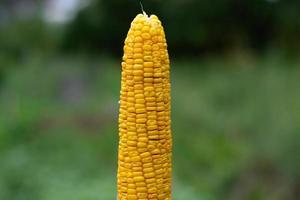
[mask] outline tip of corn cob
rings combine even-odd
[[[147,25],[153,27],[157,27],[162,28],[161,25],[162,25],[161,22],[156,15],[153,14],[149,16],[144,10],[143,13],[138,14],[134,19],[131,24],[131,28],[135,29],[139,29],[135,27],[137,24],[143,25]]]

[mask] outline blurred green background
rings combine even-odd
[[[300,0],[222,0],[143,0],[144,8],[149,14],[155,13],[163,21],[169,46],[172,73],[172,124],[174,144],[174,183],[173,192],[174,200],[295,200],[300,199],[300,59]],[[117,128],[118,104],[120,85],[120,65],[123,43],[131,21],[140,10],[139,1],[135,0],[43,0],[0,0],[0,200],[116,200],[116,177],[118,132]]]

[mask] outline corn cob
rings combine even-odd
[[[160,21],[155,15],[148,16],[145,14],[138,14],[132,22],[125,41],[122,66],[120,99],[119,122],[119,141],[118,164],[118,200],[171,200],[171,161],[172,141],[170,123],[170,66],[169,59],[164,31]]]

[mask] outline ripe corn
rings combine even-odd
[[[125,40],[121,79],[120,105],[119,116],[119,141],[118,164],[118,200],[171,200],[171,168],[172,140],[170,122],[170,66],[169,59],[164,31],[161,22],[154,14],[149,17],[144,13],[136,16],[132,23]]]

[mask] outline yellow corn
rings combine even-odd
[[[118,200],[171,200],[171,165],[172,141],[170,123],[170,67],[169,59],[164,31],[160,21],[154,14],[148,17],[145,13],[137,15],[133,21],[129,30],[125,41],[122,68],[120,100],[119,123],[119,141],[118,164]]]

